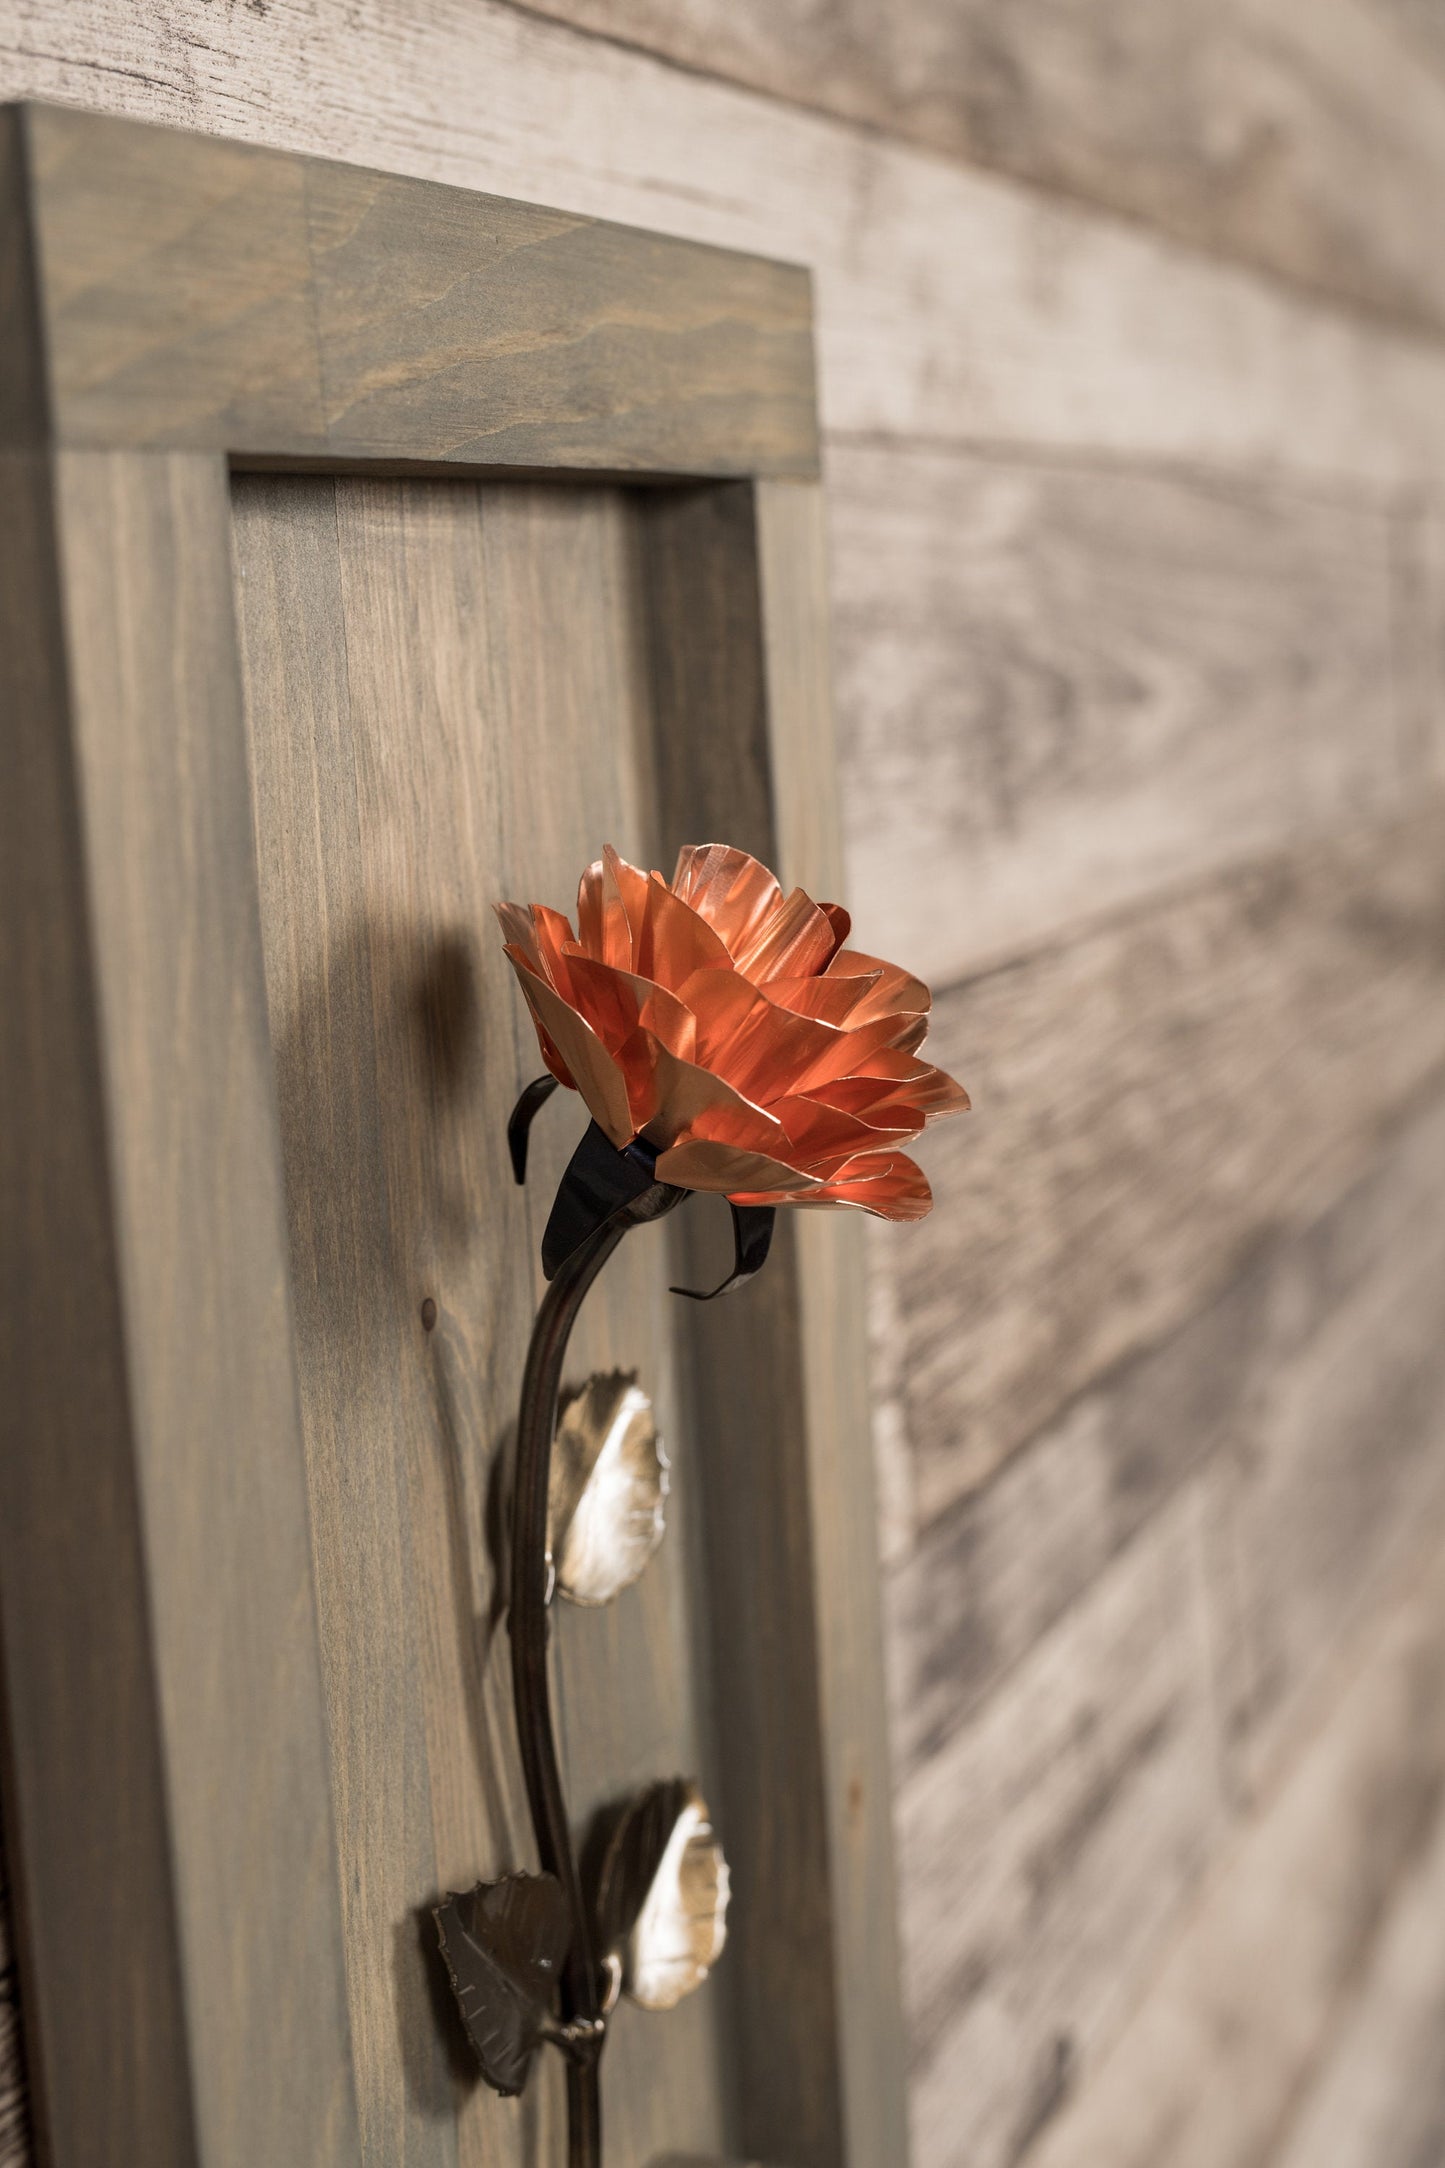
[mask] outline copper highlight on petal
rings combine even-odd
[[[596,1122],[619,1148],[641,1133],[658,1149],[657,1176],[680,1187],[722,1192],[741,1204],[847,1206],[897,1220],[921,1218],[932,1199],[922,1170],[899,1149],[930,1121],[968,1108],[964,1087],[918,1054],[928,1029],[930,991],[913,973],[846,945],[852,928],[845,909],[784,888],[769,868],[734,846],[708,843],[683,847],[670,878],[637,868],[608,846],[579,879],[576,926],[548,905],[498,904],[506,952],[526,998],[549,1072],[582,1096]]]

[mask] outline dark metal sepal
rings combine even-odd
[[[480,1882],[468,1893],[449,1895],[433,1909],[441,1950],[465,2027],[486,2081],[499,2093],[507,2097],[522,2092],[538,2045],[549,2039],[571,2053],[586,2052],[599,2025],[564,2025],[555,2012],[559,1978],[571,1941],[570,1907],[555,1876],[513,1873],[494,1883]]]
[[[518,1098],[507,1125],[507,1137],[515,1181],[520,1186],[525,1185],[530,1127],[536,1115],[558,1087],[558,1079],[548,1072],[527,1085]]]
[[[768,1256],[776,1217],[776,1208],[771,1206],[744,1206],[728,1201],[733,1225],[735,1254],[733,1271],[716,1287],[706,1291],[674,1286],[668,1291],[698,1301],[709,1301],[727,1293],[746,1283],[762,1268]]]
[[[656,1150],[639,1137],[619,1150],[594,1121],[590,1123],[569,1163],[554,1200],[542,1241],[542,1261],[545,1278],[552,1280],[566,1260],[597,1231],[639,1201],[649,1190],[658,1189],[660,1209],[681,1201],[684,1192],[658,1183],[655,1173]]]

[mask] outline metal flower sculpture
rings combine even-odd
[[[605,851],[579,883],[577,927],[547,906],[498,905],[507,949],[535,1024],[547,1073],[523,1091],[508,1126],[515,1175],[525,1180],[529,1124],[558,1084],[579,1092],[593,1117],[561,1181],[542,1241],[547,1291],[535,1321],[521,1389],[511,1526],[510,1625],[514,1699],[541,1875],[512,1875],[447,1900],[435,1911],[443,1953],[483,2075],[501,2092],[519,2091],[539,2043],[553,2041],[568,2057],[569,2168],[600,2168],[599,2060],[619,1985],[648,2007],[665,2007],[701,1980],[723,1945],[728,1869],[699,1794],[681,1778],[653,1787],[623,1811],[598,1891],[585,1894],[571,1841],[553,1734],[547,1670],[547,1608],[554,1580],[584,1601],[604,1601],[643,1567],[662,1530],[648,1488],[659,1468],[654,1432],[634,1425],[628,1452],[607,1411],[630,1379],[595,1380],[553,1478],[552,1458],[567,1341],[587,1291],[628,1229],[663,1217],[695,1189],[724,1195],[733,1213],[735,1269],[705,1300],[740,1285],[764,1265],[778,1207],[854,1206],[895,1221],[922,1218],[933,1201],[924,1174],[902,1149],[932,1118],[968,1107],[962,1086],[918,1055],[927,1029],[930,994],[912,974],[847,947],[848,913],[782,886],[747,852],[716,844],[684,847],[670,883]],[[608,1538],[608,1500],[629,1522]],[[577,1556],[562,1564],[569,1527]]]

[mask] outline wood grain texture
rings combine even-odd
[[[295,1415],[266,1045],[242,742],[224,731],[229,601],[223,470],[208,463],[7,460],[6,666],[18,756],[7,808],[6,1077],[6,1394],[4,1617],[11,1857],[19,1890],[28,2036],[46,2158],[62,2164],[348,2158],[349,2084],[328,1800]],[[228,1782],[234,1748],[251,1781]],[[248,2082],[264,2052],[269,2087]]]
[[[708,75],[718,75],[1123,214],[1191,244],[1250,263],[1294,283],[1437,331],[1445,322],[1445,280],[1420,203],[1445,182],[1445,83],[1419,67],[1414,38],[1445,48],[1431,0],[1229,0],[1204,11],[1182,0],[1092,0],[1063,10],[1042,0],[1001,11],[986,0],[905,0],[883,12],[857,0],[769,8],[762,0],[537,0],[538,12],[655,50]]]
[[[1332,2023],[1344,2015],[1406,1874],[1431,1840],[1445,1786],[1445,1576],[1437,1526],[1421,1529],[1423,1555],[1408,1584],[1345,1656],[1319,1732],[1217,1863],[1129,2027],[1029,2158],[1029,2168],[1152,2168],[1165,2158],[1177,2168],[1249,2168],[1268,2160]]]
[[[1234,1787],[1258,1784],[1261,1769],[1277,1763],[1339,1642],[1367,1609],[1441,1480],[1441,1440],[1445,1433],[1445,1355],[1438,1330],[1445,1290],[1445,1110],[1437,1098],[1403,1125],[1345,1197],[1305,1229],[1269,1236],[1223,1293],[1154,1347],[1108,1374],[932,1527],[887,1582],[893,1727],[902,1776],[921,1770],[989,1693],[1006,1692],[1009,1672],[1188,1479],[1210,1485],[1210,1611]]]
[[[363,2161],[548,2161],[560,2142],[558,2070],[550,2057],[529,2100],[503,2103],[480,2085],[446,2024],[425,1908],[437,1893],[532,1858],[512,1727],[507,1651],[484,1533],[535,1304],[540,1227],[577,1128],[565,1109],[540,1126],[530,1188],[516,1192],[505,1163],[504,1112],[538,1060],[489,916],[496,896],[565,896],[604,838],[643,855],[646,686],[635,641],[626,508],[613,494],[260,479],[237,487],[237,539],[272,1021],[278,1053],[313,1523],[345,1888],[350,2002],[362,2096]],[[560,1613],[556,1629],[564,1760],[579,1835],[597,1808],[639,1783],[698,1763],[688,1684],[690,1586],[676,1536],[646,1576],[606,1614]],[[670,2140],[716,2151],[724,2137],[711,1986],[664,2024],[625,2011],[605,2066],[610,2150],[633,2168]],[[694,1488],[673,1392],[663,1245],[638,1239],[619,1256],[583,1317],[568,1372],[639,1365],[676,1456],[679,1501]],[[440,1312],[431,1337],[419,1323],[426,1296]]]
[[[26,1976],[27,2055],[43,2094],[47,2060],[65,2049],[72,2082],[50,2108],[45,2139],[58,2162],[121,2164],[147,2151],[164,2168],[194,2160],[164,1803],[157,1697],[143,1624],[142,1557],[96,1017],[90,923],[77,874],[80,840],[79,785],[69,723],[63,629],[54,592],[57,546],[52,479],[43,461],[11,454],[0,460],[5,545],[0,662],[11,747],[11,786],[0,795],[1,861],[14,905],[0,913],[0,963],[7,1028],[0,1036],[0,1196],[6,1300],[0,1304],[0,1366],[8,1401],[0,1464],[0,1596],[9,1772],[6,1839],[17,1903],[39,1919],[77,1907],[87,1934],[53,1952],[58,1964]],[[68,2014],[99,1979],[126,1979],[139,1964],[147,1994],[102,1998],[89,2025],[72,2038]],[[83,1585],[109,1627],[101,1647],[92,1621],[64,1593]],[[72,1680],[104,1681],[93,1709],[82,1709]],[[88,1808],[104,1802],[104,1840],[85,1830]],[[70,1503],[63,1517],[50,1508],[52,1482]],[[64,1251],[47,1233],[65,1227]]]
[[[47,369],[47,429],[59,443],[191,447],[264,457],[698,473],[811,472],[817,463],[807,274],[779,264],[679,243],[532,206],[39,106],[21,114]]]
[[[1312,1217],[1362,1171],[1380,1131],[1445,1059],[1445,829],[1435,808],[1403,822],[1316,846],[1169,899],[1058,950],[979,978],[939,1002],[931,1048],[972,1090],[975,1112],[924,1140],[939,1207],[918,1230],[882,1230],[873,1247],[881,1272],[895,1277],[877,1386],[900,1405],[912,1456],[915,1513],[920,1524],[958,1500],[1107,1366],[1159,1338],[1224,1287],[1268,1230]]]
[[[561,902],[602,841],[663,864],[704,804],[730,835],[774,822],[769,743],[803,733],[820,620],[764,587],[756,496],[744,485],[635,500],[617,491],[254,479],[238,482],[236,527],[273,1029],[278,1047],[292,1252],[366,2160],[544,2161],[560,2141],[553,2087],[520,2106],[498,2102],[452,2060],[416,1920],[431,1894],[529,1857],[492,1568],[482,1537],[536,1298],[535,1273],[504,1266],[532,1253],[576,1125],[548,1111],[525,1197],[510,1188],[501,1115],[537,1060],[488,916],[496,895],[541,896]],[[558,1615],[559,1706],[575,1822],[663,1772],[701,1769],[735,1870],[732,1940],[715,1982],[663,2022],[623,2007],[606,2065],[609,2158],[641,2168],[666,2144],[753,2151],[811,2168],[867,2158],[868,2133],[902,2121],[881,1689],[864,1395],[842,1421],[828,1391],[841,1318],[862,1316],[861,1283],[840,1288],[827,1256],[801,1270],[785,1235],[765,1287],[712,1314],[668,1303],[666,1243],[639,1238],[614,1262],[585,1315],[571,1369],[638,1364],[663,1413],[681,1524],[641,1582],[608,1612]],[[855,1525],[822,1551],[810,1488],[851,1453]],[[838,2027],[856,2035],[869,2095],[859,2106],[840,2099]],[[821,534],[817,501],[804,496],[775,515],[784,545]],[[680,736],[674,703],[708,685]],[[440,1313],[430,1338],[418,1324],[428,1294]],[[738,1399],[739,1346],[754,1395]]]
[[[1234,1422],[1208,1479],[1215,1540],[1216,1634],[1221,1706],[1235,1778],[1244,1791],[1260,1790],[1294,1750],[1301,1713],[1320,1690],[1337,1643],[1376,1604],[1421,1525],[1440,1519],[1445,1468],[1445,1109],[1436,1104],[1344,1204],[1304,1237],[1299,1264],[1314,1281],[1324,1315],[1309,1326],[1304,1286],[1277,1285],[1266,1324],[1278,1354],[1242,1381],[1249,1420]]]
[[[1096,2046],[1117,2028],[1159,1943],[1223,1827],[1221,1773],[1210,1681],[1200,1500],[1188,1491],[1091,1585],[1085,1599],[1011,1672],[1007,1692],[993,1696],[931,1761],[901,1784],[898,1806],[903,1925],[914,2056],[911,2101],[915,2158],[926,2168],[999,2168],[1019,2160]]]
[[[858,2162],[902,2158],[906,2142],[876,1564],[876,1531],[861,1334],[842,1321],[863,1319],[862,1256],[858,1228],[805,1216],[782,1227],[772,1286],[692,1319],[695,1402],[710,1525],[714,1693],[751,1749],[718,1774],[743,1828],[749,1799],[767,1799],[746,1856],[735,1861],[739,1887],[760,1893],[738,1913],[737,2026],[753,2081],[739,2135],[762,2158],[832,2161],[843,2145]],[[822,895],[838,893],[840,858],[828,688],[827,589],[821,498],[811,486],[780,481],[720,491],[658,494],[645,508],[663,832],[734,837]],[[764,1523],[750,1505],[760,1486],[756,1463],[774,1468],[779,1510]],[[831,1942],[834,1998],[820,2005],[815,1983],[825,1965],[809,1949]],[[721,1273],[694,1243],[687,1275],[692,1284],[715,1284]],[[822,1757],[794,1714],[819,1694]],[[776,2009],[760,2000],[752,1983],[780,1976],[793,1982]],[[815,1589],[814,1617],[804,1629],[792,1590]],[[785,1920],[761,1892],[796,1892]],[[828,2103],[843,2091],[843,2127]]]
[[[1396,656],[1399,552],[1418,544],[1402,522],[1365,505],[1094,466],[979,459],[925,448],[845,445],[829,461],[838,580],[838,689],[851,902],[876,952],[905,958],[937,987],[1046,940],[1069,938],[1097,915],[1317,833],[1402,809],[1432,764],[1411,704],[1429,698]]]
[[[353,2160],[355,2131],[333,1840],[286,1270],[275,1102],[255,900],[255,866],[232,612],[225,467],[220,461],[81,453],[57,455],[69,661],[105,1066],[108,1126],[147,1585],[167,1777],[164,1823],[172,1850],[198,2145],[207,2162]]]
[[[545,204],[812,266],[815,278],[823,418],[831,431],[909,433],[952,442],[1033,443],[1410,487],[1445,470],[1445,361],[1431,344],[1342,317],[1233,267],[1203,260],[1120,223],[879,139],[875,134],[697,77],[489,0],[458,10],[443,0],[423,0],[403,15],[382,0],[275,0],[265,13],[180,0],[162,13],[135,0],[95,0],[57,14],[42,0],[29,0],[0,27],[0,94],[70,101]]]
[[[1288,2131],[1270,2156],[1275,2168],[1427,2168],[1445,2156],[1445,2063],[1440,2055],[1445,2019],[1445,1816],[1438,1815],[1433,1836],[1404,1872],[1352,2006],[1290,2115]]]

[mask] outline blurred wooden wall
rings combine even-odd
[[[973,1088],[977,1113],[936,1137],[934,1219],[873,1241],[876,1393],[919,2168],[1431,2168],[1445,2156],[1445,482],[1445,28],[1421,0],[538,0],[0,0],[0,94],[69,100],[549,202],[808,262],[816,273],[834,548],[837,667],[854,903],[866,944],[929,970],[939,987],[938,1050]]]

